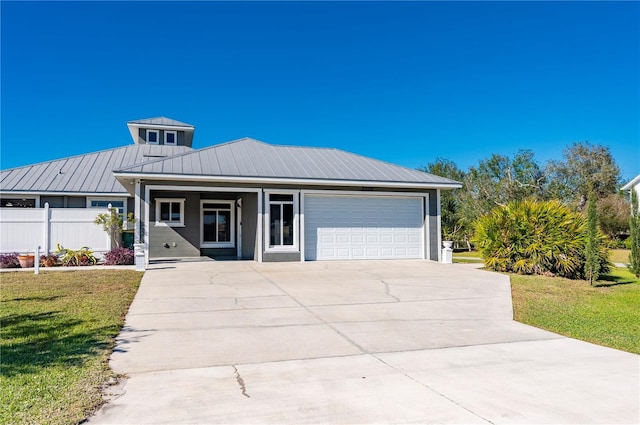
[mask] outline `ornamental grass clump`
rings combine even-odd
[[[478,219],[475,224],[475,234],[474,241],[482,256],[486,267],[498,271],[526,274],[555,275],[575,279],[584,278],[585,250],[587,235],[586,219],[580,214],[572,211],[557,201],[538,202],[532,201],[523,201],[497,207],[490,213]],[[604,244],[600,244],[598,252],[598,260],[601,265],[600,270],[604,273],[609,270],[608,253]],[[599,232],[598,237],[604,240],[604,235]]]

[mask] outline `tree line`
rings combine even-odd
[[[467,244],[470,249],[476,220],[490,213],[495,207],[504,207],[514,202],[555,200],[575,212],[585,212],[590,195],[594,198],[600,230],[608,237],[608,245],[618,248],[629,233],[630,206],[628,198],[619,191],[621,180],[620,170],[608,147],[587,142],[576,142],[563,149],[561,159],[541,164],[535,159],[533,150],[520,150],[511,157],[500,154],[493,154],[464,171],[449,159],[439,158],[418,170],[459,181],[464,185],[461,189],[441,192],[442,230],[445,239]]]

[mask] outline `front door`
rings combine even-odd
[[[202,200],[201,203],[201,248],[235,248],[235,201]]]

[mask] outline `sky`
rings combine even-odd
[[[272,144],[333,147],[414,168],[424,166],[438,158],[450,159],[464,170],[495,153],[512,156],[520,149],[531,149],[539,163],[562,158],[562,150],[575,141],[609,146],[626,182],[640,173],[640,2],[62,2],[1,2],[0,86],[0,167],[4,169],[131,144],[126,121],[164,116],[195,125],[195,149],[248,136]]]

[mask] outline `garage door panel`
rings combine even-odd
[[[422,258],[423,242],[423,226],[422,198],[378,197],[317,196],[307,195],[305,199],[305,258],[309,260],[408,258]]]

